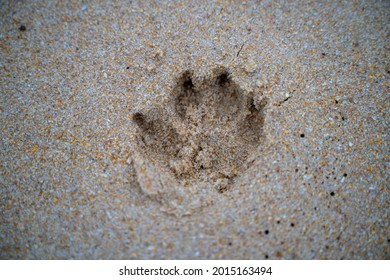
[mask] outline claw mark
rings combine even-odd
[[[245,41],[241,46],[238,52],[237,53],[236,57],[238,57],[243,48],[245,44]]]
[[[292,97],[293,97],[292,95],[295,91],[294,89],[293,92],[291,92],[289,96],[288,96],[283,100],[276,103],[273,104],[279,107],[286,102]]]

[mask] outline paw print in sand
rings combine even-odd
[[[265,112],[266,98],[259,100],[252,94],[247,94],[235,83],[227,70],[223,68],[218,68],[213,71],[209,78],[196,79],[192,73],[188,71],[181,76],[172,92],[171,97],[164,109],[159,109],[152,113],[147,114],[138,112],[133,115],[133,121],[136,125],[137,136],[135,161],[138,168],[138,178],[142,189],[165,204],[170,204],[170,208],[187,207],[197,208],[198,204],[207,203],[207,197],[200,195],[202,202],[197,198],[197,193],[208,193],[216,190],[222,192],[228,188],[234,178],[242,174],[247,167],[250,158],[264,141],[263,131]]]

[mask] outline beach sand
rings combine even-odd
[[[77,1],[3,1],[0,5],[0,128],[0,186],[0,259],[389,259],[389,75],[389,1],[277,1],[119,1]]]

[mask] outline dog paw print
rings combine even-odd
[[[166,106],[153,113],[146,114],[138,112],[133,115],[133,120],[138,128],[137,146],[144,159],[153,163],[163,168],[159,175],[172,177],[183,185],[201,182],[216,182],[218,190],[222,192],[229,184],[230,180],[239,175],[244,171],[248,159],[264,141],[264,128],[265,109],[267,102],[265,98],[259,100],[252,94],[245,93],[234,81],[230,73],[224,68],[218,68],[210,76],[202,79],[195,77],[192,72],[188,71],[182,74],[177,83]]]

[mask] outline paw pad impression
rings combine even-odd
[[[187,71],[180,76],[165,107],[147,114],[137,112],[133,116],[133,121],[136,125],[137,136],[135,161],[138,172],[138,178],[142,189],[154,197],[174,212],[179,208],[195,209],[208,202],[206,193],[215,192],[215,188],[220,192],[226,190],[234,178],[242,174],[248,166],[258,147],[264,144],[265,139],[263,131],[267,100],[251,93],[246,93],[235,83],[227,70],[223,68],[213,70],[211,76],[203,79],[196,79],[191,71]],[[195,197],[202,192],[203,196]]]

